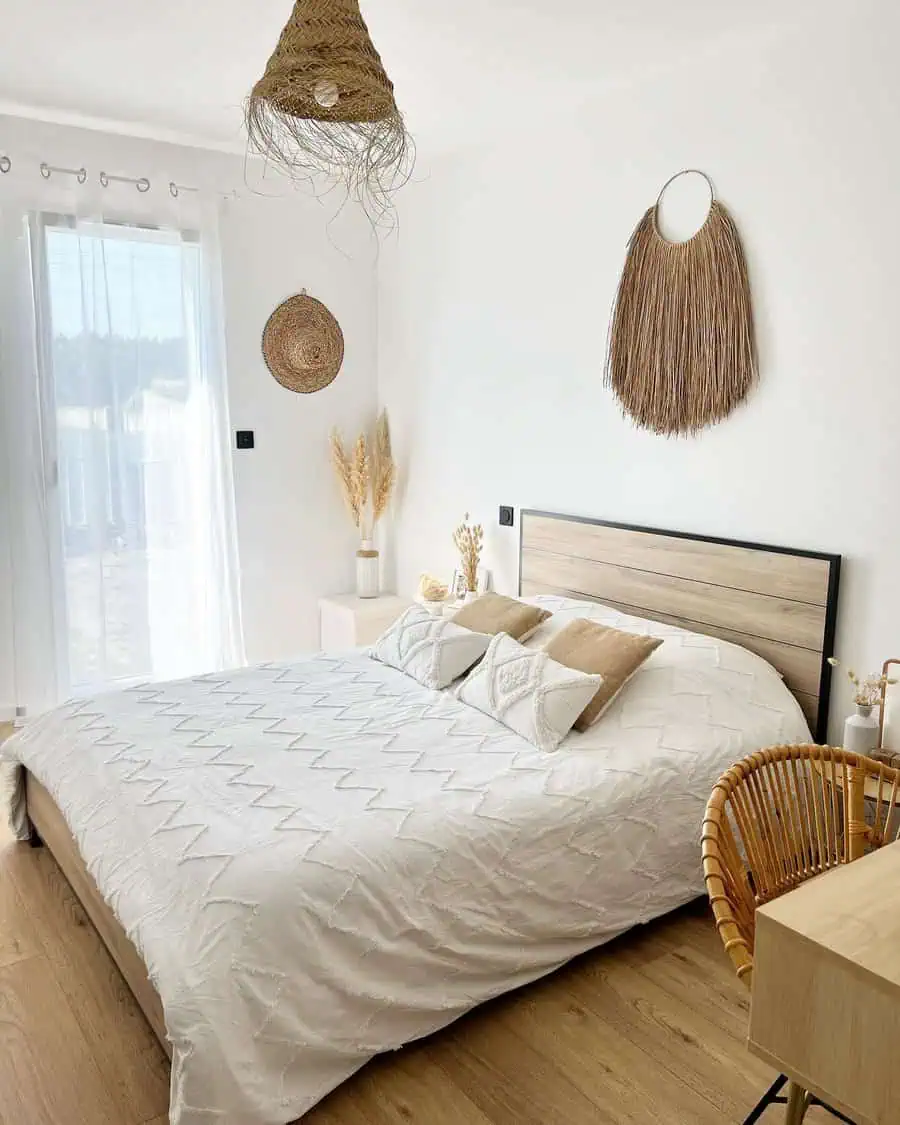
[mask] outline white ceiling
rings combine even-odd
[[[766,29],[811,8],[817,0],[756,0],[588,0],[362,0],[364,14],[395,85],[398,101],[419,141],[442,148],[570,106],[572,99],[648,67],[664,66],[694,50],[705,50],[719,38]],[[0,111],[219,148],[244,150],[240,103],[261,71],[292,8],[289,0],[53,0],[0,0],[4,32],[0,40]]]

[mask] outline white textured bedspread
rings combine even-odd
[[[365,652],[263,667],[73,701],[34,723],[3,749],[45,784],[65,816],[96,883],[141,954],[162,1000],[173,1049],[171,1125],[281,1125],[301,1115],[372,1056],[438,1029],[477,1003],[536,977],[631,926],[674,908],[702,891],[698,838],[704,802],[719,771],[754,747],[808,736],[798,708],[770,667],[739,648],[660,626],[667,639],[592,733],[570,736],[555,754],[544,754],[488,717],[371,660]]]

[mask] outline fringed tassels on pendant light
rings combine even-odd
[[[357,0],[298,0],[262,77],[254,87],[246,106],[246,122],[252,146],[291,173],[318,174],[343,181],[376,221],[391,209],[390,194],[408,180],[414,158],[414,147],[394,98],[393,87],[370,37]]]
[[[657,221],[660,198],[644,215],[631,238],[614,308],[605,378],[637,425],[663,435],[694,434],[726,417],[746,395],[757,379],[757,361],[749,279],[741,240],[730,214],[716,199],[709,177],[711,204],[704,226],[687,242],[674,243],[662,238]]]

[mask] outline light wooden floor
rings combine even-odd
[[[483,1008],[437,1036],[372,1064],[305,1118],[306,1125],[738,1125],[774,1076],[743,1049],[748,997],[730,969],[703,904],[697,904],[590,954],[544,982]],[[0,1125],[166,1125],[169,1068],[126,987],[47,851],[12,844],[0,833]],[[783,1120],[783,1108],[772,1107],[764,1120],[769,1125]],[[817,1109],[808,1115],[809,1125],[833,1120]]]

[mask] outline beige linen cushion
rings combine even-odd
[[[544,651],[559,664],[587,673],[602,675],[603,682],[596,694],[573,725],[576,730],[585,731],[599,718],[628,680],[663,641],[658,638],[624,632],[586,619],[577,619],[556,634],[545,647]]]
[[[537,629],[551,615],[550,611],[495,593],[487,593],[460,609],[451,620],[455,624],[482,634],[493,635],[504,633],[521,642]]]

